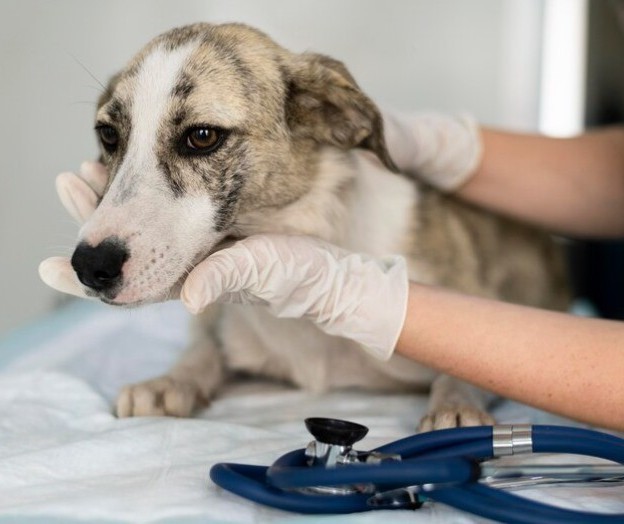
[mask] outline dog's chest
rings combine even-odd
[[[396,355],[388,362],[382,362],[371,357],[355,343],[349,340],[325,334],[310,321],[298,319],[292,320],[274,318],[265,308],[236,305],[228,305],[223,308],[219,331],[226,367],[231,370],[266,376],[293,383],[299,387],[315,392],[321,392],[331,389],[352,387],[371,390],[394,391],[421,389],[429,386],[436,373],[402,357]]]

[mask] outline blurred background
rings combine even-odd
[[[599,0],[141,0],[1,0],[0,11],[0,334],[21,325],[51,309],[62,298],[39,282],[36,266],[43,257],[71,253],[78,228],[57,203],[53,181],[58,172],[77,169],[82,160],[96,158],[96,146],[92,128],[95,103],[104,82],[152,37],[172,27],[198,21],[220,22],[235,21],[253,24],[293,51],[315,50],[344,61],[365,91],[383,107],[404,110],[434,110],[452,113],[468,111],[486,125],[565,136],[580,132],[585,126],[622,121],[624,82],[624,42],[618,16],[620,2]],[[623,315],[624,280],[622,247],[617,243],[575,243],[573,260],[580,293],[591,297],[606,315]],[[611,280],[598,280],[612,271]]]

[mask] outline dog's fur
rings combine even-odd
[[[565,307],[560,254],[549,238],[530,229],[479,211],[398,174],[385,146],[381,114],[340,62],[318,54],[292,54],[258,31],[240,24],[215,25],[197,24],[172,30],[152,41],[111,82],[98,104],[97,123],[113,126],[120,135],[116,152],[102,151],[102,159],[111,174],[108,189],[95,213],[81,231],[81,240],[93,246],[112,236],[125,241],[131,254],[123,267],[123,281],[112,291],[99,293],[101,299],[113,304],[132,305],[165,299],[182,281],[187,271],[223,242],[261,232],[312,234],[351,250],[377,255],[400,253],[407,257],[411,279],[449,287],[467,293],[548,308]],[[397,355],[386,363],[374,361],[350,341],[325,335],[306,320],[276,320],[263,309],[232,305],[208,311],[199,320],[193,345],[169,375],[123,389],[118,401],[119,416],[168,414],[186,416],[213,396],[224,380],[226,369],[266,375],[316,391],[337,387],[358,387],[385,390],[412,390],[432,385],[431,409],[422,426],[426,429],[490,422],[486,409],[486,395],[467,385],[435,373]],[[216,128],[224,142],[208,156],[180,152],[180,141],[187,129],[198,126]]]

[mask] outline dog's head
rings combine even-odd
[[[239,24],[219,25],[198,24],[169,31],[149,43],[110,83],[98,104],[96,128],[101,146],[101,159],[110,172],[109,184],[99,207],[80,232],[80,241],[71,262],[87,292],[113,304],[131,305],[164,299],[194,265],[207,256],[225,237],[245,236],[244,218],[254,213],[271,213],[301,198],[313,183],[319,149],[325,145],[345,149],[360,147],[373,151],[388,168],[395,170],[384,143],[381,117],[375,105],[364,95],[341,63],[317,54],[292,54],[260,32]]]

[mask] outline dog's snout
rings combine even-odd
[[[94,247],[85,242],[81,242],[75,250],[71,260],[72,266],[82,284],[96,291],[109,291],[121,281],[123,265],[130,255],[123,241],[111,236]]]

